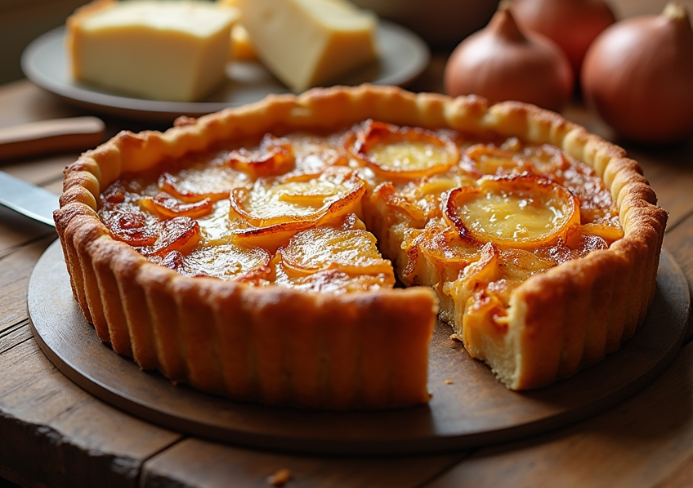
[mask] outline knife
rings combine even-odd
[[[31,156],[44,153],[71,150],[84,150],[98,145],[103,140],[104,122],[95,117],[74,117],[76,118],[58,119],[31,123],[0,129],[0,159],[4,160],[12,158]],[[44,189],[0,171],[0,204],[47,225],[54,226],[53,211],[59,208],[59,196]]]
[[[0,171],[0,204],[47,225],[54,226],[53,215],[53,211],[59,209],[59,196],[42,188],[14,177],[4,172]]]

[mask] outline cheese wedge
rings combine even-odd
[[[241,61],[257,61],[257,56],[246,28],[242,24],[242,19],[237,23],[235,24],[231,31],[231,36],[230,59]],[[222,7],[229,8],[238,8],[239,0],[217,0],[217,4]]]
[[[151,1],[147,0],[120,2],[101,0],[78,9],[67,21],[67,47],[73,78],[77,81],[93,84],[109,89],[148,99],[190,102],[202,99],[225,79],[225,68],[228,57],[231,29],[240,14],[236,9],[218,8],[214,3],[186,1]]]
[[[251,41],[261,61],[285,84],[298,93],[310,87],[340,82],[341,77],[377,59],[376,36],[377,18],[369,12],[360,10],[344,0],[240,0],[239,4],[242,14],[243,24],[249,33]]]

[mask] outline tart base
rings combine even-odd
[[[56,224],[65,253],[73,291],[87,320],[93,323],[101,340],[110,342],[117,353],[133,356],[144,369],[157,369],[174,381],[184,381],[206,391],[271,404],[337,409],[397,407],[425,402],[427,345],[437,309],[435,295],[430,289],[416,288],[339,296],[307,294],[276,288],[259,289],[205,278],[190,278],[151,263],[126,244],[114,240],[96,214],[99,192],[124,173],[146,171],[165,159],[212,147],[217,143],[271,132],[277,134],[305,130],[338,130],[367,118],[428,129],[447,127],[480,136],[488,132],[520,138],[534,144],[551,144],[591,167],[601,177],[617,205],[624,237],[613,245],[534,276],[515,289],[510,300],[508,332],[501,348],[492,341],[465,344],[471,355],[485,360],[507,387],[514,389],[538,388],[574,373],[617,349],[641,323],[654,294],[655,276],[667,217],[636,162],[627,158],[626,152],[553,113],[525,104],[510,102],[494,105],[475,97],[452,98],[431,94],[415,94],[393,87],[358,86],[311,90],[300,96],[272,96],[262,102],[205,116],[196,121],[184,119],[167,132],[121,133],[99,148],[88,152],[68,168]],[[386,230],[370,227],[386,249],[391,249]],[[400,267],[405,265],[395,251],[383,253]]]
[[[575,376],[540,390],[522,393],[510,391],[500,384],[485,365],[469,357],[458,342],[450,340],[450,326],[438,321],[432,340],[429,364],[430,388],[433,395],[429,405],[388,411],[324,412],[272,408],[250,403],[231,401],[181,385],[175,386],[159,373],[143,373],[131,359],[119,356],[99,341],[92,326],[85,321],[70,292],[69,280],[59,246],[54,243],[39,260],[29,284],[28,304],[34,336],[45,353],[58,369],[80,386],[102,400],[132,414],[168,428],[221,441],[261,448],[298,452],[349,454],[378,454],[419,453],[462,449],[536,435],[582,419],[611,407],[656,379],[678,352],[685,332],[690,303],[687,281],[669,253],[663,250],[657,281],[657,292],[647,317],[632,339],[624,344],[619,352]]]

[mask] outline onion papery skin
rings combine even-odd
[[[522,32],[515,22],[509,8],[500,8],[486,28],[465,39],[453,52],[447,62],[444,79],[447,93],[452,96],[469,95],[479,95],[493,102],[515,100],[536,105],[551,110],[560,111],[571,98],[573,86],[573,74],[567,57],[553,42],[539,34]]]
[[[596,39],[586,55],[581,80],[585,101],[620,137],[637,142],[651,144],[660,144],[680,141],[693,134],[693,30],[684,9],[684,18],[673,18],[669,15],[639,17],[619,22],[606,30]]]
[[[558,45],[568,57],[573,71],[578,79],[585,54],[591,44],[599,34],[616,21],[615,15],[609,6],[602,0],[514,0],[513,9],[518,24],[522,27],[546,36]]]

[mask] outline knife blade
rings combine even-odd
[[[0,171],[0,204],[40,222],[54,227],[53,215],[53,211],[59,209],[59,196],[42,188],[14,177],[4,172]]]

